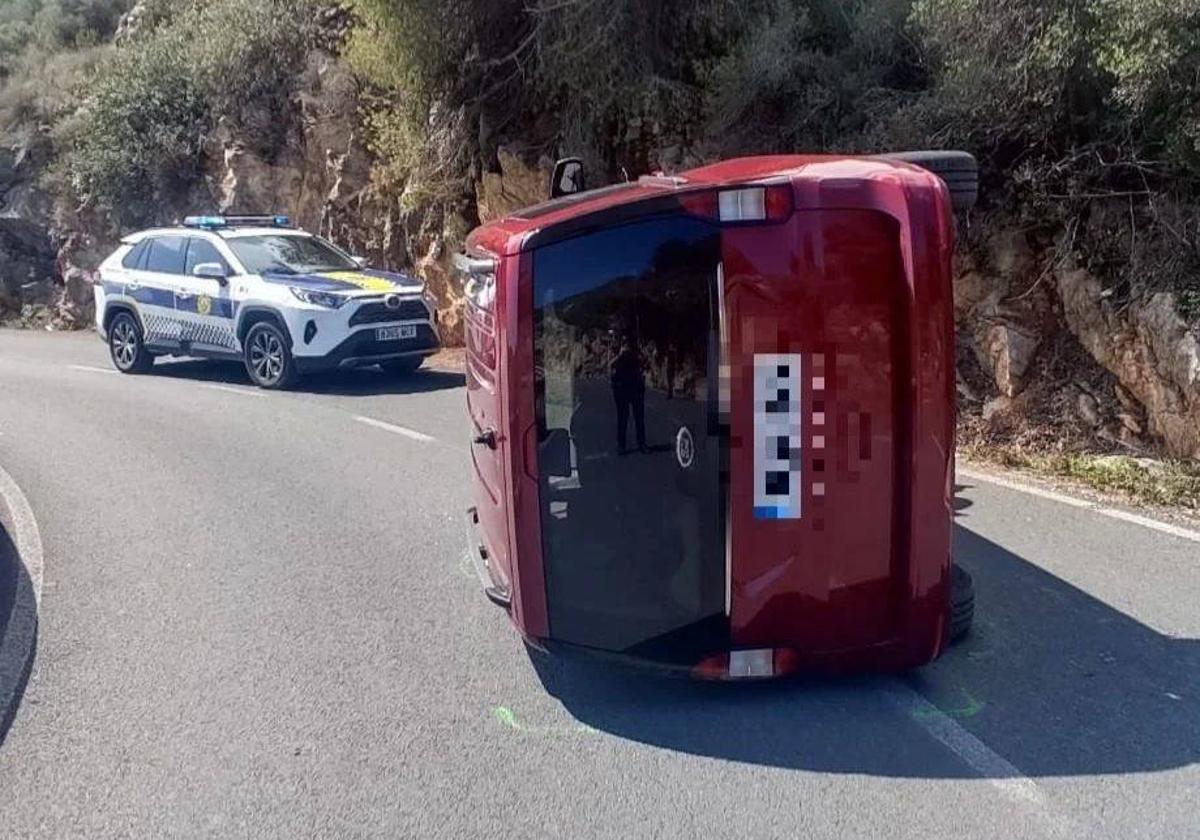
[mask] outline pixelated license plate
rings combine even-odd
[[[754,358],[754,516],[759,519],[801,519],[802,484],[801,367],[801,354],[756,354]]]
[[[405,326],[385,327],[376,329],[376,341],[391,341],[415,338],[416,334],[416,327],[412,325]]]

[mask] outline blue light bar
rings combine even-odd
[[[215,216],[191,216],[186,218],[183,223],[185,227],[207,229],[215,229],[225,227],[227,223],[225,217]]]
[[[183,223],[185,227],[212,230],[228,227],[263,226],[270,226],[282,228],[292,228],[290,217],[285,215],[262,215],[252,216],[241,215],[237,216],[188,216]]]

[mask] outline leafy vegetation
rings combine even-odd
[[[366,87],[364,120],[377,157],[376,186],[411,203],[438,199],[469,204],[472,180],[497,163],[496,147],[506,143],[530,154],[581,153],[601,180],[733,154],[822,150],[874,151],[919,147],[966,147],[984,163],[984,216],[999,214],[1043,235],[1106,278],[1116,301],[1161,288],[1175,289],[1185,315],[1200,308],[1200,0],[686,0],[347,0],[357,20],[346,54]],[[138,37],[115,47],[105,45],[133,0],[5,0],[0,7],[0,81],[0,131],[13,124],[57,124],[69,183],[84,202],[113,212],[123,224],[149,220],[158,199],[183,192],[198,179],[203,140],[223,118],[269,155],[287,126],[296,76],[310,43],[311,8],[334,0],[145,0]]]
[[[244,131],[267,156],[282,142],[287,126],[288,100],[304,58],[307,20],[305,4],[281,0],[247,3],[236,0],[218,0],[212,3],[185,7],[176,16],[127,47],[118,48],[88,88],[82,109],[63,128],[66,174],[75,193],[86,203],[104,210],[120,225],[133,226],[154,222],[164,206],[171,207],[200,179],[204,138],[223,119]]]
[[[5,0],[0,6],[0,79],[10,75],[18,68],[26,50],[35,49],[44,52],[55,52],[63,49],[93,46],[109,38],[113,33],[120,18],[132,4],[132,0]]]
[[[986,212],[999,212],[1053,239],[1065,230],[1073,256],[1106,278],[1120,298],[1169,287],[1189,302],[1200,289],[1200,0],[716,0],[454,0],[353,0],[362,22],[350,52],[360,73],[377,86],[371,114],[384,179],[407,180],[421,165],[443,174],[492,165],[496,144],[517,142],[532,151],[580,152],[606,178],[718,156],[769,151],[842,150],[867,152],[916,147],[965,147],[984,163]],[[438,127],[437,108],[462,115],[473,154],[432,161],[428,146]]]

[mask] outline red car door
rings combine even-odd
[[[489,259],[473,260],[464,258],[459,261],[460,282],[467,293],[464,322],[467,403],[471,426],[471,454],[474,477],[475,514],[483,546],[482,555],[492,580],[491,595],[510,597],[512,579],[508,522],[506,457],[512,444],[504,433],[502,389],[498,353],[497,262]]]
[[[812,652],[882,643],[894,635],[904,579],[909,512],[907,418],[909,401],[906,302],[896,221],[887,215],[863,209],[797,212],[785,225],[725,230],[723,241],[725,291],[730,329],[732,458],[730,526],[733,558],[731,620],[734,643],[747,646],[789,644]]]

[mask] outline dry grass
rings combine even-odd
[[[995,396],[995,389],[965,346],[961,347],[958,366],[960,381],[980,398],[967,400],[960,395],[958,435],[959,452],[967,459],[1067,481],[1081,487],[1122,498],[1134,504],[1169,507],[1191,514],[1200,514],[1200,462],[1164,459],[1150,435],[1123,436],[1119,416],[1125,411],[1116,395],[1116,379],[1086,354],[1074,339],[1064,334],[1050,340],[1037,359],[1028,388],[1004,407],[985,418],[982,404]],[[1090,395],[1101,423],[1098,427],[1082,420],[1077,407],[1081,394]],[[1145,426],[1146,418],[1139,411],[1135,420]]]
[[[1116,495],[1136,504],[1176,508],[1191,514],[1200,513],[1200,463],[1192,461],[1159,460],[1121,455],[1106,455],[1087,453],[1037,453],[1014,448],[974,446],[964,448],[961,453],[969,460],[1028,471],[1041,476],[1064,478],[1093,490]]]

